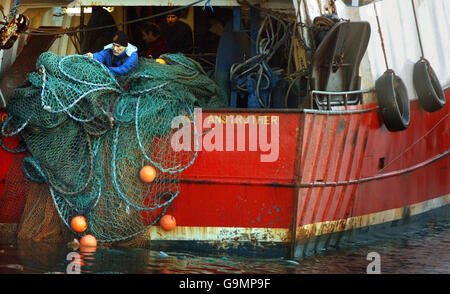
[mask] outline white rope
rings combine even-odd
[[[2,92],[0,88],[0,97],[2,101],[4,109],[5,107],[6,109],[6,102]]]

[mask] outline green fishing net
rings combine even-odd
[[[196,150],[175,152],[171,146],[171,136],[176,130],[171,127],[172,118],[181,115],[192,116],[194,107],[221,107],[225,105],[225,98],[219,87],[207,76],[199,64],[181,54],[168,54],[161,56],[168,64],[160,64],[151,59],[141,58],[137,67],[123,77],[116,78],[104,65],[89,57],[80,55],[60,56],[47,52],[41,55],[36,64],[36,72],[29,73],[26,83],[16,89],[7,105],[8,119],[2,126],[2,136],[20,135],[31,154],[22,161],[22,168],[26,176],[33,181],[47,184],[56,208],[64,223],[70,229],[70,221],[74,216],[84,215],[88,223],[88,233],[92,234],[101,242],[110,242],[124,240],[136,235],[157,222],[180,192],[179,175],[195,161]],[[157,171],[157,177],[152,183],[145,183],[139,179],[139,170],[146,165],[152,165]]]

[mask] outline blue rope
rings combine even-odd
[[[204,5],[202,9],[203,11],[205,10],[207,5],[209,6],[212,12],[213,12],[213,8],[211,2],[211,0],[207,0]]]
[[[10,11],[9,18],[13,18],[16,14],[20,3],[20,0],[14,0],[14,5],[12,9]]]
[[[3,137],[0,134],[0,146],[6,151],[10,153],[15,153],[13,154],[20,153],[27,151],[27,149],[28,148],[24,147],[20,149],[14,149],[16,150],[11,149],[6,146],[1,138]]]
[[[48,179],[45,174],[40,165],[36,159],[30,156],[28,156],[22,160],[22,169],[24,173],[27,177],[29,179],[32,181],[37,182],[41,184],[46,182]]]
[[[58,199],[57,200],[56,194],[52,187],[48,185],[51,196],[56,209],[61,218],[66,226],[74,233],[75,233],[71,227],[70,223],[67,220],[76,215],[82,215],[86,216],[90,211],[96,207],[102,195],[101,185],[99,184],[98,192],[96,197],[90,201],[90,204],[82,212],[71,202],[63,195],[58,195],[58,198],[64,201],[72,212],[71,215],[66,215],[62,212],[69,210],[63,209],[62,203],[58,203]]]
[[[117,181],[116,164],[116,157],[118,141],[119,129],[121,128],[117,125],[116,130],[114,136],[112,150],[112,158],[111,162],[112,166],[112,174],[113,184],[115,189],[117,193],[127,205],[134,208],[138,210],[148,211],[152,211],[160,208],[168,206],[179,194],[180,191],[178,191],[172,195],[172,197],[164,203],[156,205],[153,207],[146,207],[138,206],[130,202],[128,199],[122,192]]]
[[[6,133],[5,130],[5,126],[10,122],[11,118],[9,117],[8,116],[7,120],[2,123],[1,128],[1,135],[7,137],[13,136],[16,135],[22,131],[28,124],[31,118],[31,117],[21,126],[17,129],[11,133]]]
[[[109,69],[102,63],[93,58],[83,55],[69,55],[64,57],[59,61],[58,67],[62,74],[63,74],[68,78],[81,84],[83,84],[96,87],[100,86],[101,87],[105,87],[109,86],[114,83],[118,86],[119,89],[123,91],[123,89],[120,85],[117,80]],[[71,59],[69,58],[80,58],[88,60],[88,61],[93,63],[99,65],[107,75],[111,78],[111,82],[104,84],[100,84],[92,83],[78,79],[64,71],[62,63],[67,59]]]
[[[139,130],[139,122],[138,118],[139,108],[141,98],[139,97],[136,104],[135,125],[136,136],[141,152],[145,158],[146,159],[161,171],[173,174],[178,173],[183,171],[193,164],[197,156],[197,151],[195,151],[194,155],[190,162],[183,167],[179,167],[165,168],[160,164],[156,162],[155,162],[149,157],[145,151],[145,149],[141,141]],[[194,133],[196,145],[197,147],[197,140],[198,134],[194,123]],[[186,106],[187,109],[192,118],[193,116],[192,112],[190,108]],[[194,150],[198,150],[197,148]]]
[[[97,84],[84,81],[78,79],[65,72],[63,68],[62,62],[68,58],[81,57],[90,61],[94,61],[94,63],[100,64],[105,73],[106,73],[111,77],[113,77],[110,71],[101,63],[96,60],[86,56],[80,55],[70,55],[61,59],[58,65],[60,72],[69,79],[70,79],[79,83],[91,86],[99,86],[99,88],[94,88],[82,94],[81,91],[69,85],[68,84],[69,88],[73,90],[81,95],[74,101],[69,105],[65,107],[61,100],[60,100],[52,88],[50,90],[58,104],[63,108],[58,110],[54,110],[44,103],[44,94],[47,82],[47,73],[45,68],[42,64],[40,67],[43,75],[43,81],[41,93],[41,103],[45,110],[51,113],[55,113],[64,112],[70,117],[76,121],[81,122],[89,122],[96,118],[95,116],[85,119],[78,118],[72,115],[69,111],[69,109],[73,108],[77,103],[90,94],[95,92],[102,91],[108,91],[117,93],[121,94],[120,90],[109,86],[112,82],[104,84]],[[112,80],[123,90],[120,86],[115,78]]]

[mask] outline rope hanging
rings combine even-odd
[[[136,23],[156,18],[182,10],[195,5],[202,2],[206,1],[204,5],[208,5],[212,10],[211,0],[199,0],[183,6],[171,9],[167,11],[140,18],[116,24],[97,27],[90,28],[68,29],[62,29],[55,31],[49,32],[48,30],[42,29],[31,28],[23,34],[34,35],[40,35],[44,36],[49,35],[74,34],[82,32],[86,32],[100,30],[110,28],[123,26],[124,25]]]
[[[415,7],[414,0],[411,0],[414,16],[416,28],[418,38],[421,52],[421,59],[424,59],[424,52],[421,37],[419,28],[418,23]]]
[[[373,4],[375,12],[377,22],[378,30],[381,42],[381,45],[383,53],[386,69],[389,70],[389,66],[388,64],[387,57],[385,49],[383,36],[382,34],[381,27],[378,14],[377,11],[375,2],[373,2]]]
[[[17,13],[18,8],[20,4],[20,0],[14,0],[14,5],[12,9],[10,11],[9,16],[8,18],[10,19],[14,17]]]

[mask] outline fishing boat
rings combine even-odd
[[[176,228],[167,231],[157,223],[149,227],[141,234],[152,250],[183,251],[210,254],[222,253],[244,255],[297,258],[348,244],[356,244],[380,235],[388,235],[393,238],[412,225],[448,218],[450,209],[449,160],[450,142],[449,137],[450,57],[448,49],[450,29],[445,12],[450,8],[447,0],[402,1],[338,0],[251,1],[211,0],[211,5],[232,11],[232,31],[247,34],[256,41],[263,16],[294,21],[291,50],[293,73],[304,73],[288,77],[284,86],[272,86],[270,95],[265,96],[256,90],[242,102],[242,87],[229,87],[229,105],[225,108],[196,110],[196,121],[200,121],[202,148],[196,150],[195,162],[180,174],[180,192],[166,211],[176,218]],[[41,52],[52,50],[61,55],[76,54],[68,36],[59,31],[57,43],[55,35],[31,36],[27,44],[24,36],[10,49],[1,51],[3,56],[1,89],[4,97],[21,83]],[[26,200],[25,187],[18,182],[14,185],[16,192],[13,198],[6,193],[8,174],[14,173],[25,178],[20,169],[20,164],[25,155],[0,150],[0,227],[4,241],[15,238]],[[50,32],[54,7],[67,7],[70,1],[21,1],[21,14],[29,15],[31,27],[43,26]],[[238,67],[223,66],[238,61],[226,59],[234,48],[243,48],[232,33],[226,34],[224,28],[216,53],[215,69],[216,79],[222,72],[234,82],[232,74],[238,75]],[[125,6],[166,6],[168,1],[103,1],[79,0],[80,7],[114,6],[117,14]],[[59,22],[71,26],[84,17],[81,9],[81,16],[65,17]],[[260,49],[250,41],[250,54],[241,65],[258,55]],[[202,14],[205,3],[197,2],[188,12]],[[282,80],[273,66],[270,79]],[[169,1],[173,5],[185,6],[185,1]],[[1,114],[2,121],[6,121],[7,113],[4,109]],[[215,141],[206,135],[214,129]],[[230,138],[239,128],[242,132]]]

